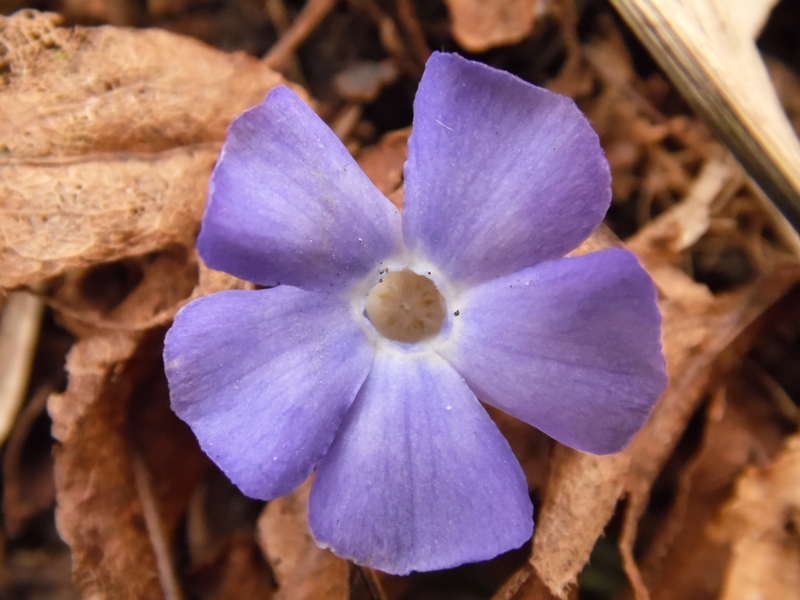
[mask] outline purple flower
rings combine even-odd
[[[329,128],[290,90],[282,86],[234,121],[211,179],[209,201],[197,245],[207,265],[272,289],[224,292],[193,301],[179,312],[167,337],[164,355],[174,411],[192,427],[203,449],[246,495],[267,500],[289,493],[317,468],[309,499],[309,524],[316,541],[343,557],[392,573],[439,569],[492,557],[524,543],[532,535],[532,507],[523,473],[508,444],[476,398],[495,406],[578,450],[600,454],[620,451],[642,425],[666,383],[654,286],[631,253],[617,248],[563,260],[600,222],[610,203],[610,173],[595,133],[571,100],[523,82],[510,75],[447,53],[431,56],[416,96],[414,124],[405,171],[405,204],[402,214],[373,186]]]

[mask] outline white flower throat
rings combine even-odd
[[[389,339],[407,343],[416,343],[436,335],[440,332],[445,319],[446,305],[444,298],[432,281],[426,277],[419,275],[408,269],[388,273],[368,293],[365,307],[367,317],[378,332]]]

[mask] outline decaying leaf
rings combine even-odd
[[[86,337],[73,347],[66,363],[70,381],[65,393],[52,396],[48,407],[53,423],[53,435],[59,443],[55,450],[55,476],[58,505],[57,520],[59,531],[72,550],[76,586],[87,596],[98,594],[121,598],[158,597],[170,587],[171,559],[167,550],[193,490],[209,464],[188,428],[169,410],[166,382],[160,364],[162,329],[148,332],[134,326],[144,315],[157,314],[159,307],[172,306],[191,291],[192,279],[180,280],[173,256],[168,253],[150,263],[138,285],[108,314],[106,327],[72,322],[73,330]]]
[[[246,599],[269,600],[273,597],[273,589],[272,574],[257,544],[251,535],[240,534],[231,539],[224,564],[221,584],[213,596],[213,600],[235,600]]]
[[[732,543],[732,558],[721,596],[722,600],[745,600],[755,598],[770,598],[791,599],[800,598],[800,526],[800,437],[795,435],[787,439],[783,449],[771,464],[761,468],[753,466],[738,483],[734,497],[725,507],[721,518],[716,527],[716,536]]]
[[[556,600],[556,598],[538,576],[536,572],[531,565],[527,564],[521,567],[496,593],[491,600]],[[578,596],[577,589],[572,589],[564,600],[576,600]]]
[[[0,183],[0,288],[27,285],[70,269],[147,253],[176,243],[191,246],[204,205],[208,178],[231,118],[258,102],[283,79],[251,57],[214,50],[194,40],[156,30],[133,30],[109,28],[61,28],[55,15],[23,10],[10,17],[0,17],[0,163],[4,173]]]
[[[71,546],[74,582],[84,597],[159,598],[162,594],[157,572],[156,557],[148,538],[142,506],[135,485],[124,434],[128,402],[135,382],[148,367],[135,357],[139,339],[132,334],[115,333],[104,336],[96,336],[75,345],[68,356],[69,386],[66,393],[52,396],[48,407],[53,423],[53,435],[61,443],[55,449],[57,501],[56,521],[61,536]]]
[[[320,549],[314,542],[307,525],[307,505],[311,484],[310,479],[291,494],[268,503],[258,522],[258,540],[273,569],[279,588],[275,596],[276,600],[315,600],[319,598],[334,600],[347,600],[349,591],[348,563],[326,550]]]
[[[677,494],[670,512],[642,562],[643,578],[653,600],[690,597],[700,600],[712,600],[719,597],[722,581],[730,556],[729,545],[709,535],[709,527],[732,492],[735,481],[747,466],[764,464],[778,451],[781,438],[781,428],[773,407],[764,397],[764,391],[750,383],[739,373],[734,373],[714,392],[706,413],[705,430],[700,448],[679,476]]]
[[[373,146],[365,150],[358,158],[358,163],[376,187],[399,208],[402,208],[403,194],[403,169],[408,153],[407,144],[411,131],[410,127],[386,134]]]
[[[482,52],[494,47],[519,42],[531,32],[538,12],[544,11],[545,0],[501,0],[490,2],[479,0],[446,0],[452,21],[453,35],[460,45],[472,52]]]

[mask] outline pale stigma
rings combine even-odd
[[[444,298],[431,280],[406,269],[401,271],[387,273],[381,281],[369,291],[366,302],[366,315],[377,331],[389,339],[409,343],[415,343],[434,336],[440,332],[445,318],[446,306]]]

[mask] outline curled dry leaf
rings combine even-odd
[[[93,335],[100,331],[141,331],[168,325],[177,310],[195,288],[203,289],[202,285],[198,284],[198,265],[194,250],[187,257],[187,252],[183,247],[177,246],[152,255],[132,258],[83,270],[71,271],[61,277],[48,298],[49,305],[56,310],[60,323],[76,336],[81,338]]]
[[[229,122],[244,109],[261,101],[267,92],[283,79],[250,56],[222,53],[193,40],[162,31],[100,28],[61,28],[55,15],[23,10],[10,17],[0,17],[0,163],[4,172],[0,184],[0,233],[0,287],[24,286],[71,269],[146,253],[174,244],[191,245],[205,201],[208,176],[216,158]]]
[[[492,2],[481,0],[445,0],[451,15],[453,36],[462,47],[471,52],[482,52],[494,47],[511,44],[521,41],[531,32],[537,15],[544,11],[547,0],[496,0]]]
[[[131,326],[189,293],[193,279],[176,278],[175,254],[161,253],[151,261],[140,282],[104,318],[115,326],[76,331],[87,336],[75,345],[67,358],[68,386],[65,393],[51,396],[48,407],[53,423],[53,435],[58,442],[55,449],[56,519],[59,532],[72,549],[74,581],[85,597],[158,598],[176,587],[169,548],[192,491],[209,465],[189,429],[169,410],[167,389],[160,363],[162,330],[145,333]],[[181,281],[168,286],[170,276]]]
[[[349,575],[347,562],[335,556],[328,550],[321,549],[315,544],[307,525],[307,505],[311,484],[311,478],[291,494],[268,503],[258,521],[258,534],[259,542],[273,569],[279,588],[275,596],[276,600],[315,600],[322,598],[333,600],[349,600]]]
[[[148,367],[142,362],[147,353],[137,359],[135,355],[140,338],[136,335],[119,332],[101,336],[96,336],[77,343],[68,355],[67,369],[71,377],[66,393],[51,396],[48,407],[53,423],[53,435],[60,444],[55,447],[55,476],[58,502],[56,520],[59,533],[71,548],[74,583],[84,597],[113,598],[161,598],[162,594],[157,572],[156,557],[148,538],[142,505],[137,493],[124,435],[128,401],[136,381]]]
[[[800,436],[795,435],[787,439],[785,446],[772,463],[763,468],[753,467],[738,482],[734,497],[725,507],[715,529],[717,537],[732,543],[732,558],[721,596],[722,600],[744,600],[754,598],[794,599],[800,597],[800,509]]]
[[[51,396],[48,407],[53,423],[53,434],[58,443],[55,449],[55,478],[58,503],[56,517],[58,531],[72,550],[74,582],[84,597],[162,598],[166,575],[172,567],[168,550],[191,493],[209,465],[189,430],[169,409],[165,381],[160,371],[160,335],[116,331],[98,334],[78,342],[67,357],[69,384],[65,393]]]
[[[781,428],[773,406],[764,396],[764,391],[750,383],[739,373],[733,373],[713,394],[705,416],[705,429],[699,450],[680,474],[675,501],[642,563],[643,577],[653,600],[668,600],[672,598],[692,598],[696,600],[713,600],[719,597],[722,581],[730,555],[729,545],[709,534],[709,526],[733,491],[734,482],[748,466],[767,462],[780,448]]]

